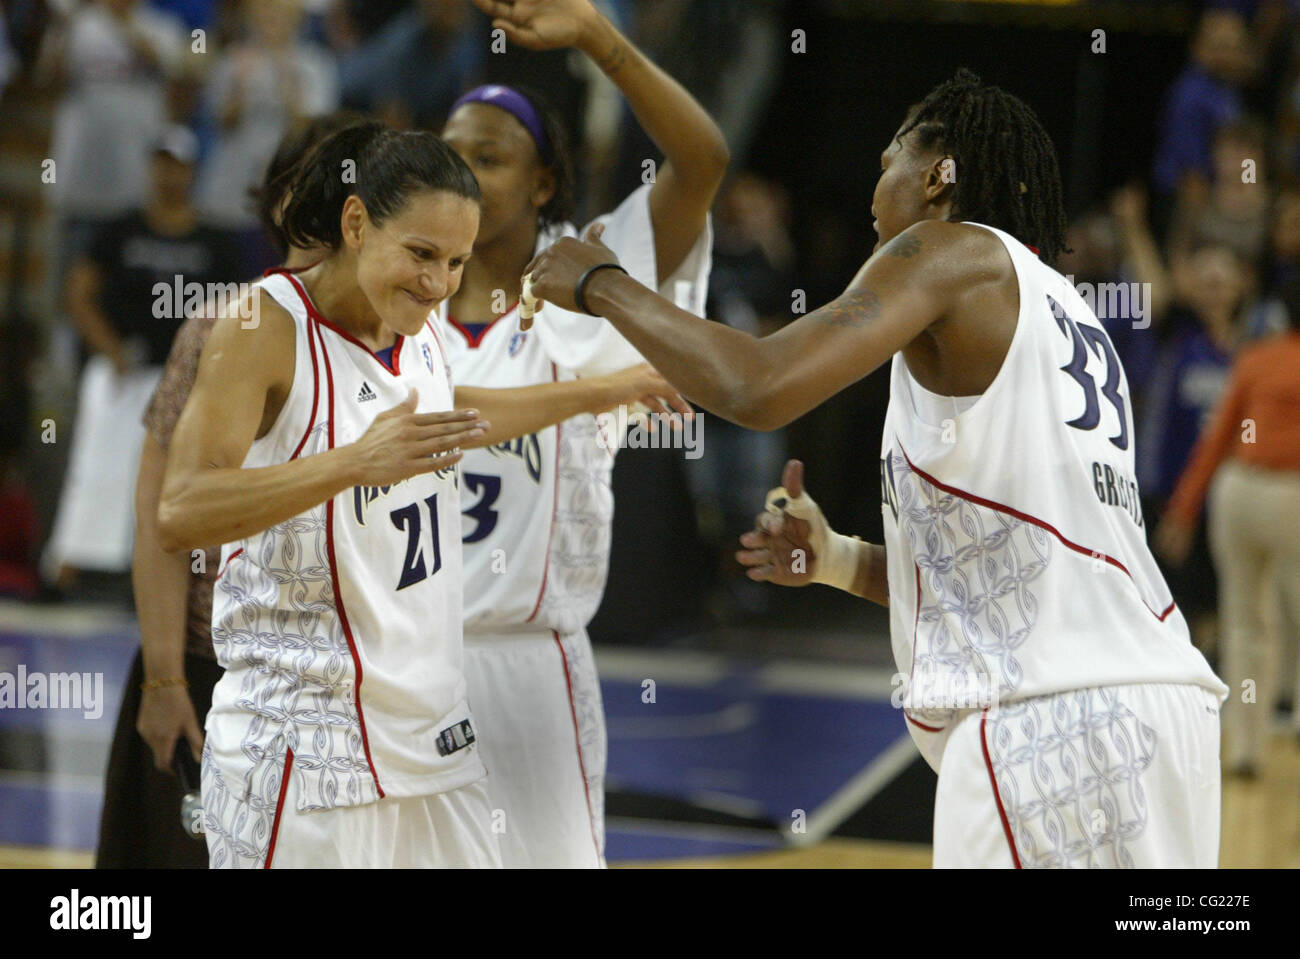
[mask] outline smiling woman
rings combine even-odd
[[[164,550],[224,542],[213,599],[212,638],[224,675],[213,692],[202,765],[204,828],[213,867],[498,865],[499,854],[462,672],[460,510],[454,463],[488,427],[474,410],[455,410],[442,342],[426,320],[431,309],[456,290],[478,226],[478,186],[465,164],[432,133],[397,133],[378,124],[361,124],[327,138],[298,168],[281,224],[291,246],[324,249],[324,259],[300,274],[274,270],[262,284],[252,325],[233,316],[217,319],[201,360],[195,387],[173,436],[159,510],[158,535]],[[395,833],[392,843],[366,844],[359,837]]]
[[[326,246],[332,253],[301,277],[325,314],[358,325],[352,332],[374,350],[392,346],[392,332],[409,335],[423,328],[429,310],[458,289],[463,266],[471,251],[479,223],[480,187],[467,165],[432,133],[398,132],[377,123],[363,123],[340,132],[322,143],[302,164],[291,188],[292,196],[284,212],[282,228],[293,246]]]

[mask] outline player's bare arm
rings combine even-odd
[[[979,228],[929,219],[913,225],[874,253],[841,296],[763,339],[690,315],[615,269],[601,269],[589,277],[583,294],[587,307],[609,319],[630,342],[686,396],[707,410],[750,429],[771,430],[785,425],[868,374],[938,324],[972,327],[980,306],[1000,296],[1010,269],[1009,261],[997,260]],[[575,309],[574,290],[579,279],[593,265],[615,261],[594,229],[584,241],[564,239],[542,253],[529,266],[535,294],[564,308]],[[957,330],[943,332],[945,342]]]
[[[724,136],[709,114],[679,83],[648,59],[636,46],[586,0],[515,0],[511,2],[475,1],[476,5],[494,18],[493,26],[504,30],[508,40],[537,51],[572,46],[590,57],[621,91],[640,124],[666,158],[656,172],[649,203],[654,230],[658,279],[660,283],[678,269],[698,238],[731,159]]]
[[[179,420],[170,449],[158,516],[159,543],[167,552],[238,540],[300,514],[353,485],[388,485],[424,472],[445,468],[460,460],[459,447],[480,437],[485,426],[474,409],[417,414],[414,391],[404,402],[380,414],[357,442],[279,465],[253,469],[240,468],[254,440],[271,429],[292,383],[286,381],[294,368],[294,325],[287,313],[261,290],[260,321],[254,329],[244,329],[237,316],[218,319],[202,355],[194,390]]]
[[[691,406],[647,363],[606,375],[518,388],[494,388],[458,386],[455,392],[457,406],[475,408],[491,426],[481,437],[466,444],[468,448],[489,446],[543,429],[584,413],[599,414],[625,404],[643,403],[653,412],[667,415],[677,413],[688,419],[695,414]]]
[[[191,560],[187,553],[168,554],[158,546],[157,511],[166,461],[165,451],[151,433],[146,433],[138,470],[136,490],[135,537],[132,562],[132,582],[140,628],[144,676],[146,682],[185,675],[185,643]],[[135,729],[152,750],[155,767],[168,772],[178,739],[185,737],[197,762],[201,753],[203,734],[188,688],[179,685],[166,685],[143,690]]]

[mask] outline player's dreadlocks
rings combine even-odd
[[[1067,223],[1058,164],[1052,141],[1030,108],[1018,98],[995,86],[982,84],[978,76],[962,67],[953,78],[934,88],[914,110],[899,133],[899,138],[914,130],[922,146],[936,149],[954,159],[953,207],[963,219],[997,227],[1038,250],[1043,260],[1051,264],[1064,249]]]

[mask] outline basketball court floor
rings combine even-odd
[[[607,856],[612,866],[869,867],[929,868],[934,776],[920,759],[890,698],[890,669],[813,660],[692,651],[688,640],[673,650],[600,647],[597,652],[609,732],[607,799]],[[103,673],[102,691],[79,709],[0,709],[0,867],[89,867],[97,837],[104,768],[124,680],[139,637],[132,616],[106,607],[35,607],[0,603],[0,672]],[[1221,865],[1300,868],[1300,739],[1279,716],[1258,780],[1224,782]]]

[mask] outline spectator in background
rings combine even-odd
[[[1300,189],[1292,188],[1283,191],[1278,197],[1274,209],[1270,235],[1269,257],[1265,275],[1265,283],[1269,290],[1278,290],[1289,281],[1300,277]]]
[[[247,35],[220,55],[208,84],[207,105],[219,127],[216,144],[201,173],[197,196],[199,208],[212,223],[241,234],[244,261],[232,276],[253,275],[276,261],[275,252],[266,243],[252,204],[246,200],[250,189],[258,185],[282,138],[296,121],[329,113],[338,101],[338,79],[335,63],[328,51],[297,38],[303,17],[302,0],[258,0],[244,4],[244,18]]]
[[[752,174],[740,174],[731,181],[718,200],[713,262],[706,316],[756,336],[767,336],[791,320],[792,293],[798,284],[794,275],[795,251],[790,232],[790,200],[780,186]],[[726,621],[735,612],[760,612],[770,603],[771,593],[747,578],[733,559],[735,533],[752,523],[753,503],[766,497],[767,478],[779,471],[786,455],[786,431],[755,432],[714,416],[708,420],[709,455],[685,462],[702,540],[716,549],[720,583],[708,602],[714,618]]]
[[[1278,676],[1283,642],[1281,597],[1294,613],[1300,606],[1300,282],[1292,280],[1280,293],[1290,322],[1286,333],[1246,346],[1233,364],[1228,386],[1179,481],[1155,535],[1155,547],[1172,562],[1180,565],[1188,559],[1207,490],[1210,498],[1210,541],[1218,575],[1222,652],[1219,671],[1233,691],[1222,714],[1227,743],[1224,761],[1229,773],[1254,778],[1273,713],[1277,693],[1287,680]],[[1300,677],[1293,678],[1293,719],[1300,729]],[[1243,683],[1254,683],[1255,697],[1243,702]]]
[[[17,55],[9,44],[7,25],[4,16],[0,14],[0,97],[2,95],[9,82],[18,72],[21,65]]]
[[[66,89],[55,114],[51,150],[56,165],[52,196],[58,221],[52,281],[61,285],[64,271],[100,224],[144,202],[148,186],[150,145],[155,142],[166,121],[166,84],[181,73],[190,46],[179,21],[136,0],[98,0],[78,7],[61,27],[47,33],[40,73],[63,83]]]
[[[0,597],[34,600],[40,585],[37,569],[38,523],[36,504],[30,489],[21,476],[18,466],[32,422],[31,413],[31,370],[36,358],[36,345],[40,336],[30,323],[15,317],[0,319],[0,407],[5,413],[0,419]]]
[[[1247,24],[1238,12],[1213,8],[1202,14],[1191,48],[1191,62],[1173,84],[1165,100],[1154,160],[1153,178],[1157,200],[1157,232],[1162,233],[1176,196],[1205,197],[1212,175],[1212,141],[1218,129],[1242,115],[1240,89],[1253,70]]]
[[[189,129],[174,125],[156,143],[152,166],[152,189],[146,205],[102,226],[70,270],[66,290],[67,308],[91,356],[82,375],[70,462],[51,538],[43,558],[44,573],[64,592],[74,588],[80,569],[120,574],[129,569],[132,543],[131,484],[143,437],[140,418],[160,375],[181,317],[171,292],[177,285],[227,283],[239,276],[238,251],[230,236],[201,223],[190,198],[198,141]],[[162,284],[168,292],[159,297],[155,285]]]
[[[1225,125],[1215,134],[1213,146],[1213,176],[1207,192],[1189,191],[1178,197],[1170,230],[1169,247],[1176,254],[1206,242],[1230,246],[1243,262],[1256,266],[1263,261],[1268,239],[1272,189],[1268,180],[1267,157],[1267,130],[1257,119],[1234,121]]]
[[[448,111],[461,92],[477,83],[491,38],[482,19],[466,0],[417,0],[408,10],[396,16],[360,46],[343,56],[340,66],[343,105],[372,113],[383,122],[398,128],[436,128],[446,119]]]
[[[1188,460],[1193,444],[1222,392],[1231,359],[1240,338],[1248,284],[1247,269],[1230,247],[1207,244],[1173,260],[1172,276],[1175,300],[1170,312],[1156,366],[1149,383],[1143,418],[1138,422],[1137,471],[1145,520],[1153,525],[1164,512],[1164,505]],[[1196,561],[1175,569],[1166,569],[1166,579],[1199,644],[1208,645],[1213,635],[1215,584],[1203,527],[1198,527],[1192,549]]]

